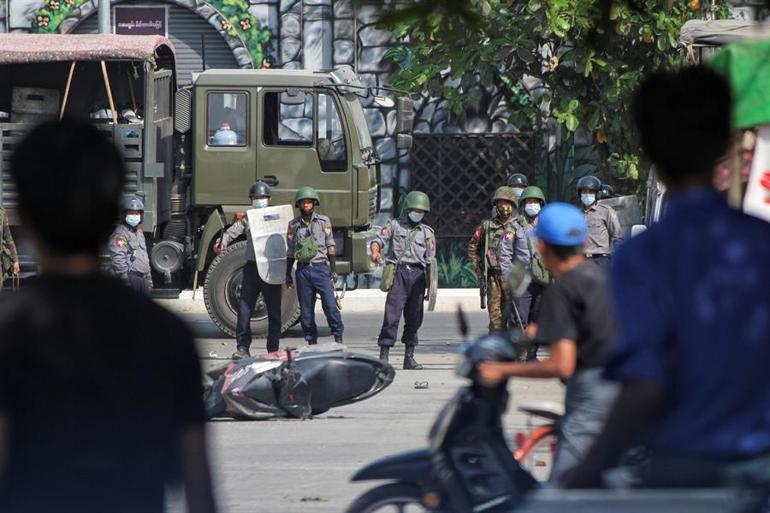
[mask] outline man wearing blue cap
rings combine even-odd
[[[565,415],[559,427],[557,448],[550,480],[558,480],[560,473],[579,463],[600,431],[617,391],[617,386],[602,380],[602,369],[607,351],[615,332],[610,312],[610,301],[605,271],[601,267],[587,264],[583,249],[588,230],[583,214],[577,207],[563,203],[552,203],[541,211],[535,233],[538,240],[538,250],[544,264],[556,278],[544,292],[540,309],[535,342],[550,345],[550,358],[540,361],[501,363],[482,363],[479,367],[482,383],[492,387],[506,377],[559,378],[566,381]]]

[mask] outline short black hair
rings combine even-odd
[[[11,174],[18,192],[20,215],[23,223],[34,232],[48,251],[65,255],[99,251],[109,235],[120,212],[120,201],[125,181],[125,170],[121,155],[111,142],[90,124],[70,120],[40,124],[28,133],[11,155]]]
[[[674,73],[660,73],[652,75],[643,82],[635,94],[632,112],[644,153],[662,172],[662,177],[675,184],[681,183],[691,177],[711,175],[716,162],[725,153],[731,136],[731,109],[732,99],[729,85],[720,75],[703,66],[693,66]]]
[[[546,246],[550,249],[559,260],[565,260],[573,256],[583,253],[583,246],[581,245],[570,246],[560,245],[556,245],[543,241]]]

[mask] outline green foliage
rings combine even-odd
[[[639,177],[638,150],[627,120],[633,92],[644,76],[654,71],[678,67],[682,61],[675,49],[680,28],[689,19],[703,16],[699,1],[693,0],[635,0],[471,0],[431,2],[436,8],[422,15],[417,6],[390,13],[385,21],[405,43],[389,52],[387,56],[399,65],[399,71],[392,81],[393,86],[446,98],[453,115],[461,116],[473,99],[462,92],[480,80],[483,85],[496,84],[503,86],[514,107],[509,121],[522,130],[542,128],[545,119],[552,117],[567,135],[580,131],[587,132],[600,152],[599,162],[605,172],[621,178]],[[714,0],[715,17],[727,15],[727,0]],[[565,137],[562,144],[571,144],[571,137]],[[424,7],[426,0],[413,4]]]
[[[217,19],[219,26],[228,36],[240,39],[247,50],[254,66],[258,68],[272,66],[272,59],[268,54],[268,50],[272,36],[271,30],[266,27],[260,27],[257,20],[248,12],[249,4],[247,0],[208,0],[204,2],[217,11]],[[37,13],[32,22],[32,31],[40,33],[55,33],[63,21],[90,0],[46,0],[44,6]]]
[[[472,265],[467,259],[467,240],[463,239],[455,239],[443,238],[438,240],[437,251],[438,278],[439,288],[473,288],[478,287],[478,283],[476,275]]]

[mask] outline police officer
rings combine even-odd
[[[403,370],[418,370],[423,368],[414,358],[415,347],[418,343],[418,332],[423,320],[427,270],[431,260],[435,255],[435,234],[432,228],[422,223],[425,214],[430,211],[430,200],[424,192],[412,191],[406,196],[405,205],[407,216],[389,220],[380,231],[379,236],[371,243],[372,259],[376,264],[382,261],[381,251],[387,244],[388,250],[385,263],[397,265],[392,286],[387,295],[383,323],[378,339],[381,360],[388,361],[389,351],[395,344],[400,319],[403,313],[405,324],[401,340],[405,345]]]
[[[344,327],[339,309],[336,303],[333,284],[336,280],[336,245],[333,238],[332,224],[328,217],[315,212],[315,207],[321,204],[317,193],[312,187],[300,187],[295,194],[295,205],[301,213],[289,223],[287,235],[287,271],[286,282],[289,287],[293,286],[291,271],[295,261],[297,262],[296,279],[297,294],[300,306],[300,320],[306,341],[310,344],[317,344],[317,329],[314,312],[316,300],[316,294],[320,295],[322,306],[328,324],[334,337],[335,342],[342,343]]]
[[[111,272],[131,286],[135,290],[139,292],[149,294],[152,288],[151,267],[145,237],[141,227],[144,210],[143,202],[136,196],[125,198],[123,206],[124,216],[122,221],[113,232],[110,241]]]
[[[245,232],[247,244],[246,257],[246,263],[244,267],[237,313],[236,336],[236,351],[232,356],[233,360],[250,357],[249,349],[252,341],[251,320],[258,296],[261,292],[264,299],[268,316],[267,353],[278,351],[281,329],[281,314],[282,286],[278,284],[270,284],[263,280],[258,271],[256,263],[256,257],[247,217],[244,216],[231,226],[215,244],[214,249],[216,253],[220,253],[228,246],[230,242],[238,238]],[[268,185],[262,181],[257,181],[249,188],[249,197],[252,207],[257,209],[269,206],[271,191]]]
[[[602,186],[601,182],[596,176],[589,175],[579,178],[577,184],[577,193],[582,207],[589,232],[585,245],[585,257],[597,264],[602,264],[607,260],[621,239],[621,225],[613,208],[597,203],[599,192]]]
[[[484,220],[476,229],[468,244],[468,258],[477,274],[482,294],[486,288],[486,299],[489,318],[489,332],[499,331],[506,328],[506,320],[503,312],[508,299],[501,280],[501,271],[498,256],[498,246],[503,237],[506,225],[514,218],[517,204],[517,199],[514,191],[510,187],[504,186],[497,189],[493,197],[495,216]]]
[[[551,279],[550,273],[546,269],[537,250],[534,232],[538,222],[540,212],[546,203],[544,193],[539,187],[531,186],[525,188],[520,198],[520,208],[521,214],[508,224],[499,248],[499,255],[504,287],[508,284],[508,278],[517,265],[527,270],[532,278],[526,290],[518,297],[513,298],[513,306],[510,317],[511,325],[518,326],[529,333],[534,333],[542,292]],[[533,345],[527,349],[526,359],[531,360],[536,357],[537,345]]]
[[[0,289],[3,285],[3,281],[9,276],[18,276],[20,272],[20,268],[17,250],[10,228],[9,221],[6,210],[0,207]]]
[[[519,199],[523,191],[528,185],[528,178],[524,174],[520,173],[512,173],[508,178],[506,185],[514,190],[517,200]]]

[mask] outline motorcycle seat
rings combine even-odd
[[[517,411],[544,418],[550,421],[558,421],[564,414],[564,405],[560,403],[552,401],[527,401],[517,404]]]

